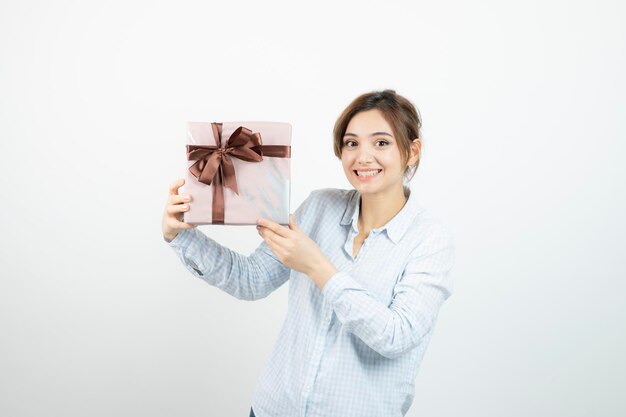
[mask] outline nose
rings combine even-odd
[[[373,162],[373,158],[371,150],[366,146],[361,146],[358,153],[357,162],[360,164],[369,164]]]

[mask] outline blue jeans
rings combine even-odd
[[[249,417],[256,417],[254,413],[252,408],[251,408]]]

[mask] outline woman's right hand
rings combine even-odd
[[[184,178],[181,178],[170,185],[168,200],[165,207],[163,215],[162,228],[163,235],[166,240],[169,241],[173,240],[182,229],[191,229],[196,227],[196,225],[191,225],[183,222],[183,213],[189,210],[189,201],[191,201],[191,196],[186,194],[179,195],[178,190],[184,183]]]

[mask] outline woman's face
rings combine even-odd
[[[398,187],[402,187],[403,176],[406,166],[401,156],[399,148],[392,129],[378,109],[360,112],[353,116],[348,125],[344,134],[341,158],[345,174],[350,183],[362,194],[384,194]],[[372,171],[376,175],[371,175]]]

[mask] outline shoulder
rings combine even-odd
[[[433,233],[451,235],[452,231],[446,221],[439,217],[433,214],[429,210],[423,209],[418,217],[418,221],[421,226]]]
[[[319,188],[311,191],[308,197],[303,201],[302,205],[308,209],[311,208],[319,209],[337,207],[341,207],[345,208],[347,203],[352,196],[355,190],[347,190],[332,188]]]
[[[341,217],[345,211],[348,203],[356,190],[348,190],[333,188],[320,188],[312,191],[302,203],[296,212],[296,217],[304,220],[309,218],[326,219],[337,217]]]
[[[434,246],[439,248],[444,247],[454,247],[454,235],[453,231],[447,222],[421,206],[418,213],[415,217],[413,223],[409,229],[411,233],[409,239],[415,243],[415,249],[418,250]]]
[[[445,221],[440,218],[433,215],[426,210],[422,209],[413,221],[413,225],[408,230],[403,240],[407,243],[407,260],[406,269],[411,272],[427,272],[432,275],[445,274],[452,269],[455,262],[456,252],[454,240],[452,231]],[[451,289],[451,283],[447,281],[449,286]]]
[[[314,201],[324,203],[347,203],[353,194],[354,194],[355,190],[349,190],[333,188],[322,188],[311,191],[309,198]]]

